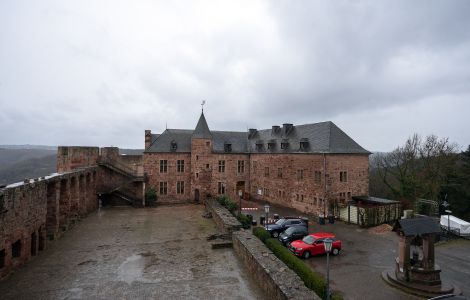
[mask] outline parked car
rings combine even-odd
[[[282,232],[288,228],[294,226],[298,226],[302,225],[306,227],[308,227],[308,222],[306,219],[300,218],[291,218],[287,219],[285,218],[281,218],[273,224],[268,224],[266,227],[267,231],[271,234],[272,237],[277,238],[281,232]]]
[[[286,245],[292,242],[292,241],[299,240],[303,238],[309,234],[308,231],[307,227],[302,225],[298,225],[300,226],[292,226],[288,228],[279,235],[278,240],[285,245]]]
[[[297,256],[305,258],[308,258],[313,255],[326,254],[323,241],[327,238],[333,239],[333,242],[331,252],[334,255],[338,255],[341,250],[342,244],[340,240],[336,239],[335,235],[328,233],[314,233],[304,237],[302,240],[294,241],[291,243],[289,249]]]

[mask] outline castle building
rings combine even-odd
[[[369,152],[359,145],[332,122],[325,122],[301,125],[285,124],[262,130],[250,129],[246,132],[220,131],[210,130],[203,112],[194,130],[176,129],[166,129],[162,134],[152,134],[150,130],[145,130],[145,149],[143,157],[143,168],[147,177],[146,190],[153,189],[157,192],[158,202],[167,203],[194,201],[201,201],[210,196],[226,195],[236,200],[241,195],[246,199],[259,200],[295,208],[306,213],[321,214],[335,211],[354,196],[368,195],[369,173]]]

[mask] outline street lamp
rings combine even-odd
[[[264,207],[265,213],[265,229],[267,229],[267,224],[269,212],[270,207],[267,203]]]
[[[328,300],[330,299],[329,280],[329,254],[331,250],[333,241],[333,240],[328,238],[323,241],[324,244],[324,248],[327,255],[327,276],[326,295],[326,299]]]
[[[448,220],[448,232],[450,235],[450,216],[452,212],[451,210],[445,210],[446,214],[447,212]]]
[[[242,203],[241,199],[242,201],[243,191],[241,190],[240,189],[238,193],[239,197],[239,217],[241,214],[241,209]]]

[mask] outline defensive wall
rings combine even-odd
[[[59,147],[57,154],[57,173],[34,179],[26,179],[22,182],[11,184],[0,189],[0,278],[4,277],[12,270],[24,264],[46,248],[48,241],[56,239],[79,220],[99,208],[99,199],[119,199],[127,204],[142,205],[145,186],[143,172],[142,155],[119,155],[119,149],[114,147],[99,148],[95,147]]]
[[[96,194],[97,166],[92,166],[77,170],[34,179],[10,185],[0,190],[0,278],[6,275],[13,269],[22,265],[47,247],[47,241],[56,239],[73,224],[99,207]]]

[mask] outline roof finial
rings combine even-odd
[[[203,113],[203,106],[205,105],[206,101],[204,100],[203,99],[201,105],[202,111]]]

